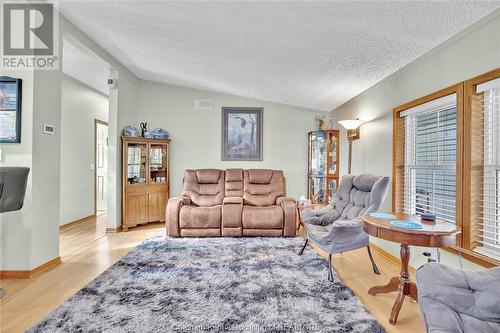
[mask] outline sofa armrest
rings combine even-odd
[[[223,205],[230,204],[238,204],[242,205],[243,203],[243,198],[241,197],[225,197],[223,200]]]
[[[283,236],[288,237],[294,237],[296,234],[296,226],[297,212],[297,208],[295,200],[290,200],[286,201],[280,201],[280,206],[283,210],[284,214],[283,233]]]
[[[184,205],[191,205],[191,199],[189,197],[185,196],[182,196],[178,198],[182,199]]]
[[[276,205],[281,205],[282,203],[287,201],[292,202],[295,204],[296,202],[295,198],[289,197],[278,197],[276,200]]]
[[[180,210],[185,204],[190,202],[189,198],[185,197],[174,197],[169,199],[166,208],[166,227],[167,235],[173,237],[180,237]]]

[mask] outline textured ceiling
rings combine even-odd
[[[238,2],[94,1],[59,1],[59,9],[64,15],[140,78],[221,92],[323,110],[331,110],[358,94],[499,7],[500,2],[440,1],[399,2],[383,1],[353,2]]]

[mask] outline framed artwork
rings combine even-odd
[[[21,143],[21,102],[22,92],[21,80],[5,76],[0,76],[0,143]]]
[[[221,159],[225,161],[262,161],[262,134],[263,108],[241,107],[222,107],[222,155]]]

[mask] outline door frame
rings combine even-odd
[[[109,126],[108,122],[103,121],[96,118],[94,120],[94,174],[94,216],[97,216],[97,157],[97,128],[99,124],[102,125],[108,126],[109,130]],[[108,136],[109,138],[109,134],[108,132]]]

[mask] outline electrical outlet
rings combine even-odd
[[[424,257],[425,256],[430,261],[438,262],[440,261],[439,254],[438,250],[435,248],[430,248],[423,252]]]

